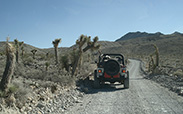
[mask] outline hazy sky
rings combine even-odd
[[[165,34],[169,34],[175,31],[183,32],[183,0],[0,0],[0,41],[5,41],[7,36],[9,35],[12,42],[16,37],[20,41],[24,41],[24,42],[37,47],[43,48],[47,48],[52,47],[52,41],[57,38],[62,38],[62,41],[59,47],[68,47],[74,44],[77,38],[82,34],[87,35],[92,37],[98,36],[100,40],[114,41],[125,34],[129,32],[134,32],[138,31],[154,33],[155,32],[161,32]]]

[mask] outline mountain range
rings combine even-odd
[[[142,32],[136,31],[138,32],[130,32],[126,34],[120,38],[115,41],[119,41],[133,39],[137,38],[150,37],[157,37],[165,35],[164,34],[160,32],[152,33]],[[172,34],[177,35],[183,35],[183,34],[179,32],[175,32]]]
[[[183,53],[183,34],[178,32],[173,32],[175,33],[165,35],[159,32],[155,33],[140,32],[138,31],[136,32],[130,32],[126,34],[120,38],[113,42],[109,41],[101,41],[97,42],[101,45],[101,51],[104,53],[110,52],[111,53],[123,53],[129,55],[146,55],[150,54],[151,51],[153,51],[153,46],[150,45],[155,44],[158,46],[158,47],[161,53],[166,54],[177,54],[182,55]],[[33,49],[37,49],[39,51],[36,53],[41,54],[46,54],[47,52],[52,53],[54,53],[54,48],[42,49],[26,44],[24,44],[24,46],[25,52],[30,53],[32,52],[29,52]],[[67,48],[60,47],[59,49],[59,53],[62,54],[67,53],[72,50],[75,45],[72,46]],[[5,42],[0,42],[0,52],[3,52],[5,47]]]

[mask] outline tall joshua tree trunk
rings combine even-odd
[[[82,49],[83,45],[85,44],[87,40],[87,36],[81,35],[79,39],[76,41],[76,45],[78,45],[79,49],[79,53],[76,61],[73,67],[72,72],[72,76],[74,76],[76,72],[77,66],[78,68],[80,61],[81,63]]]
[[[56,39],[51,43],[54,45],[55,53],[55,58],[56,60],[55,59],[57,65],[58,63],[58,45],[61,41],[61,39]]]
[[[57,65],[58,63],[58,47],[56,47],[54,48],[55,52],[55,61]]]
[[[21,47],[21,49],[22,53],[21,54],[23,58],[24,55],[24,47]]]
[[[4,70],[3,76],[0,83],[0,90],[5,91],[7,91],[8,85],[9,84],[14,71],[15,63],[15,56],[13,50],[13,46],[7,42],[6,51],[6,57],[7,55],[6,63],[5,72]]]
[[[14,41],[16,49],[16,62],[19,63],[19,48],[21,47],[22,49],[24,42],[19,42],[16,38]]]
[[[158,68],[159,64],[159,49],[158,48],[155,44],[153,45],[155,49],[155,52],[154,52],[156,56],[156,65]]]
[[[16,38],[14,41],[16,49],[16,61],[18,64],[19,60],[19,42]]]

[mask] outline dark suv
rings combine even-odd
[[[108,82],[112,83],[119,82],[122,84],[124,84],[124,88],[129,88],[129,73],[126,68],[124,61],[124,56],[121,54],[101,54],[99,57],[99,61],[97,63],[97,67],[98,67],[94,72],[94,86],[95,88],[99,88],[101,84],[101,83]]]

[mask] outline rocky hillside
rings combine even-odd
[[[179,68],[181,72],[183,69],[183,49],[183,34],[176,32],[175,33],[167,35],[158,35],[155,33],[156,35],[152,35],[152,34],[145,37],[130,38],[127,40],[119,40],[115,42],[114,42],[112,47],[107,47],[102,49],[103,53],[122,53],[128,58],[140,58],[147,62],[149,61],[149,55],[153,53],[154,51],[154,49],[153,44],[157,45],[158,48],[160,53],[160,65],[163,66],[164,71],[165,73],[170,75],[177,71]],[[108,43],[106,42],[102,42],[102,44]],[[145,33],[140,33],[143,34],[147,34]]]
[[[157,37],[165,35],[160,32],[154,33],[141,32],[137,31],[138,32],[130,32],[126,34],[120,38],[115,41],[119,41],[132,39],[141,38],[146,37],[144,38],[151,37]],[[175,32],[172,34],[177,35],[183,35],[183,34],[182,34],[178,32]]]
[[[71,64],[65,59],[61,59],[63,55],[68,54],[68,60],[70,60],[70,54],[72,50],[75,46],[68,48],[58,48],[59,55],[58,64],[55,64],[54,48],[45,49],[41,49],[31,46],[27,44],[23,44],[24,49],[25,53],[22,57],[21,51],[20,49],[19,63],[16,63],[14,72],[11,83],[8,89],[8,94],[0,90],[0,113],[6,114],[9,113],[17,113],[15,114],[24,113],[31,113],[29,114],[36,113],[64,113],[69,107],[74,105],[75,103],[79,103],[82,98],[84,93],[80,91],[88,91],[84,88],[80,88],[80,86],[76,86],[77,81],[81,80],[86,77],[92,73],[96,65],[90,63],[92,63],[87,54],[84,55],[83,64],[78,71],[77,75],[73,77],[71,74],[71,66],[68,71],[62,66]],[[0,42],[0,80],[1,80],[5,67],[6,63],[5,46],[5,42]],[[35,59],[32,55],[31,50],[36,48],[37,52],[35,55]]]
[[[151,34],[145,33],[135,32],[137,33],[129,33],[125,35],[120,39],[116,40],[116,42],[113,42],[113,46],[111,45],[107,48],[107,46],[104,47],[106,47],[104,50],[105,52],[109,51],[114,52],[128,53],[133,55],[134,54],[143,55],[147,55],[153,51],[153,50],[152,46],[149,45],[154,44],[155,44],[159,47],[160,53],[168,55],[176,55],[174,54],[182,55],[182,46],[183,34],[175,32],[175,33],[168,35],[164,35],[160,33]],[[113,47],[115,47],[119,49],[115,49]],[[101,44],[105,44],[104,42]],[[127,36],[129,37],[126,37]],[[127,40],[124,40],[125,39]]]

